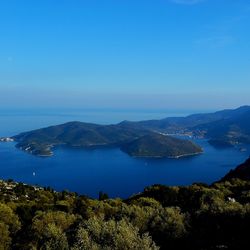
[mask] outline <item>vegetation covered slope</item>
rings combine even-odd
[[[229,110],[224,110],[213,113],[201,114],[196,114],[185,117],[173,117],[167,118],[160,120],[156,120],[136,122],[132,122],[126,121],[122,122],[121,125],[128,128],[129,127],[148,129],[160,131],[168,133],[185,133],[192,134],[196,136],[201,136],[205,137],[209,139],[211,144],[217,146],[231,146],[239,143],[243,143],[250,144],[250,106],[243,106],[237,109]]]
[[[249,249],[250,211],[250,182],[238,179],[231,179],[227,181],[216,183],[210,186],[203,184],[194,184],[186,187],[180,186],[171,187],[160,185],[156,185],[145,188],[143,192],[124,200],[118,199],[108,199],[107,195],[100,193],[98,200],[67,192],[56,192],[49,188],[40,188],[10,181],[0,181],[0,249],[17,249],[24,250],[28,249],[73,250],[83,249],[90,250],[115,250],[186,249],[199,250],[222,249]]]
[[[25,150],[35,154],[41,155],[41,151],[47,152],[48,155],[51,154],[51,147],[56,145],[60,145],[64,144],[68,146],[77,147],[85,147],[104,146],[119,145],[126,142],[130,141],[143,135],[147,132],[143,130],[137,130],[129,128],[123,128],[119,126],[113,125],[101,125],[78,122],[71,122],[60,125],[53,126],[19,134],[12,138],[18,142],[17,147]]]
[[[77,122],[72,122],[64,124],[50,127],[19,134],[19,135],[12,137],[18,142],[17,147],[36,155],[42,155],[44,156],[52,154],[52,147],[58,145],[65,145],[73,147],[86,147],[109,146],[123,147],[124,151],[134,156],[141,156],[154,157],[158,156],[165,157],[174,157],[188,154],[192,154],[202,151],[199,147],[190,142],[165,136],[149,130],[132,128],[128,128],[118,125],[100,125]],[[144,148],[144,153],[130,151],[132,145],[138,144],[138,149]],[[137,138],[142,138],[141,140]]]
[[[156,134],[162,131],[168,133],[181,133],[209,138],[212,145],[221,146],[230,146],[243,143],[250,143],[250,106],[244,106],[234,110],[226,110],[205,114],[197,114],[184,117],[168,118],[160,120],[156,120],[136,122],[125,121],[119,124],[113,125],[101,125],[78,122],[71,122],[64,124],[36,130],[20,134],[11,138],[18,142],[17,147],[36,155],[52,155],[52,146],[63,145],[77,147],[116,146],[121,147],[130,155],[143,156],[164,156],[168,157],[180,155],[199,152],[198,145],[197,147],[188,142],[179,143],[177,140],[162,137]],[[156,152],[156,146],[161,150]],[[171,143],[167,146],[167,141]],[[170,144],[172,148],[170,151]]]
[[[146,129],[157,130],[172,133],[178,132],[182,130],[189,130],[191,131],[196,130],[196,126],[208,124],[224,120],[236,118],[240,116],[244,117],[246,113],[250,111],[250,106],[243,106],[236,109],[231,109],[219,111],[213,113],[195,114],[184,117],[168,117],[163,119],[157,120],[152,120],[135,122],[125,121],[119,124],[125,127],[143,128]]]
[[[250,143],[250,110],[236,116],[207,124],[201,125],[195,128],[196,129],[205,131],[205,135],[209,138],[211,138],[211,143],[215,144],[216,145],[224,145],[222,144],[234,145],[240,143]]]
[[[172,137],[159,134],[149,134],[151,135],[146,135],[137,139],[122,146],[122,150],[132,156],[139,157],[163,157],[167,156],[173,158],[195,154],[203,152],[201,148],[190,141],[186,140],[182,140]]]

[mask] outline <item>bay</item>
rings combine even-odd
[[[176,159],[153,159],[133,158],[116,148],[86,150],[77,148],[58,147],[55,149],[53,157],[45,158],[34,156],[26,153],[15,148],[15,143],[0,143],[0,179],[12,179],[30,184],[37,184],[43,186],[49,186],[59,191],[63,190],[67,190],[97,198],[99,190],[108,193],[110,197],[120,197],[125,198],[131,195],[142,191],[144,187],[154,184],[179,185],[187,185],[197,182],[211,183],[219,179],[224,175],[232,168],[246,160],[250,153],[250,147],[246,147],[246,151],[242,152],[236,148],[214,148],[205,139],[196,139],[195,142],[202,146],[204,150],[203,154],[195,156]],[[36,113],[26,112],[28,114],[8,112],[0,114],[0,136],[7,136],[28,130],[69,121],[76,120],[103,123],[108,123],[117,122],[122,116],[134,120],[133,117],[149,119],[166,117],[168,114],[157,112],[146,113],[135,112],[131,113],[95,111],[85,111],[81,113],[80,111],[73,113]]]

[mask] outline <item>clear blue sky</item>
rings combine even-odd
[[[212,109],[234,107],[250,103],[250,1],[245,0],[55,0],[2,0],[0,4],[0,107],[26,107],[31,105],[35,107],[85,107],[90,108],[109,107],[113,108],[176,109]]]

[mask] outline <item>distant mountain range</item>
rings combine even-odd
[[[170,134],[185,134],[189,135],[205,137],[210,139],[211,144],[218,146],[229,146],[234,145],[240,143],[250,143],[250,106],[243,106],[236,109],[231,109],[219,111],[214,113],[196,114],[185,117],[171,117],[160,120],[154,120],[134,122],[125,121],[119,124],[127,128],[146,129],[152,130],[159,131]]]
[[[17,147],[33,154],[47,156],[52,155],[52,147],[59,145],[65,145],[73,147],[104,147],[111,146],[120,148],[131,156],[146,157],[177,157],[199,153],[203,150],[199,146],[189,141],[175,138],[168,135],[179,134],[209,138],[211,144],[218,146],[230,146],[242,143],[250,143],[250,106],[244,106],[233,110],[224,110],[213,113],[201,114],[196,114],[185,117],[171,117],[160,120],[153,120],[134,122],[126,121],[113,125],[101,125],[79,122],[71,122],[64,124],[22,133],[11,138],[18,142]]]

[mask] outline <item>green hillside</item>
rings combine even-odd
[[[148,133],[148,131],[141,130],[137,130],[130,128],[123,128],[119,126],[115,125],[101,125],[78,122],[70,122],[65,124],[64,124],[36,130],[19,134],[19,135],[13,137],[14,140],[18,142],[17,147],[33,154],[39,155],[43,154],[44,155],[51,155],[53,146],[61,145],[65,145],[73,147],[87,147],[112,146],[116,146],[126,142],[130,141]]]
[[[53,154],[52,149],[58,145],[64,145],[72,147],[83,147],[87,148],[96,147],[120,147],[131,156],[172,157],[177,157],[181,155],[185,155],[198,153],[202,150],[197,146],[190,142],[159,135],[160,132],[178,134],[184,134],[204,137],[210,140],[210,143],[215,146],[230,146],[240,144],[250,144],[250,106],[244,106],[237,109],[220,111],[213,113],[192,115],[185,117],[168,118],[160,120],[156,120],[136,122],[125,121],[121,123],[113,125],[102,125],[79,122],[71,122],[59,125],[27,132],[11,137],[17,142],[17,147],[35,155],[49,156]]]
[[[224,120],[236,118],[240,116],[246,116],[245,114],[250,111],[250,106],[243,106],[236,109],[231,109],[219,111],[213,113],[209,113],[195,114],[184,117],[168,117],[163,119],[157,120],[152,120],[135,122],[125,121],[119,124],[125,127],[144,128],[144,129],[157,130],[170,133],[173,133],[185,130],[189,130],[192,131],[197,129],[195,128],[201,125],[206,125]]]
[[[64,145],[72,147],[82,147],[87,148],[112,146],[121,148],[129,154],[135,156],[160,157],[174,157],[201,152],[200,148],[192,143],[187,141],[173,138],[156,133],[149,130],[123,127],[119,125],[100,125],[77,122],[71,122],[64,124],[50,127],[19,134],[19,135],[13,137],[14,140],[18,142],[17,147],[32,154],[42,156],[51,156],[52,154],[53,147],[60,145]],[[131,152],[133,145],[137,145],[137,152]],[[143,148],[144,153],[137,153]]]
[[[250,142],[250,111],[247,111],[242,114],[226,119],[225,119],[215,122],[198,126],[194,129],[204,131],[205,136],[211,139],[211,143],[217,145],[225,144],[226,145],[236,145],[234,144],[244,143],[249,144]]]
[[[182,140],[172,137],[159,134],[149,134],[151,135],[146,135],[126,144],[122,145],[122,150],[132,156],[137,157],[164,157],[177,158],[183,156],[193,155],[202,152],[201,148],[190,141]]]
[[[183,134],[187,133],[196,136],[201,136],[210,139],[210,144],[217,146],[231,146],[239,143],[243,143],[250,144],[250,106],[243,106],[236,109],[228,110],[224,110],[213,113],[196,114],[185,117],[173,117],[167,118],[160,120],[153,120],[147,121],[133,122],[125,121],[121,123],[122,126],[128,128],[135,128],[148,129],[154,131],[161,131],[166,133],[179,134],[179,133]]]

